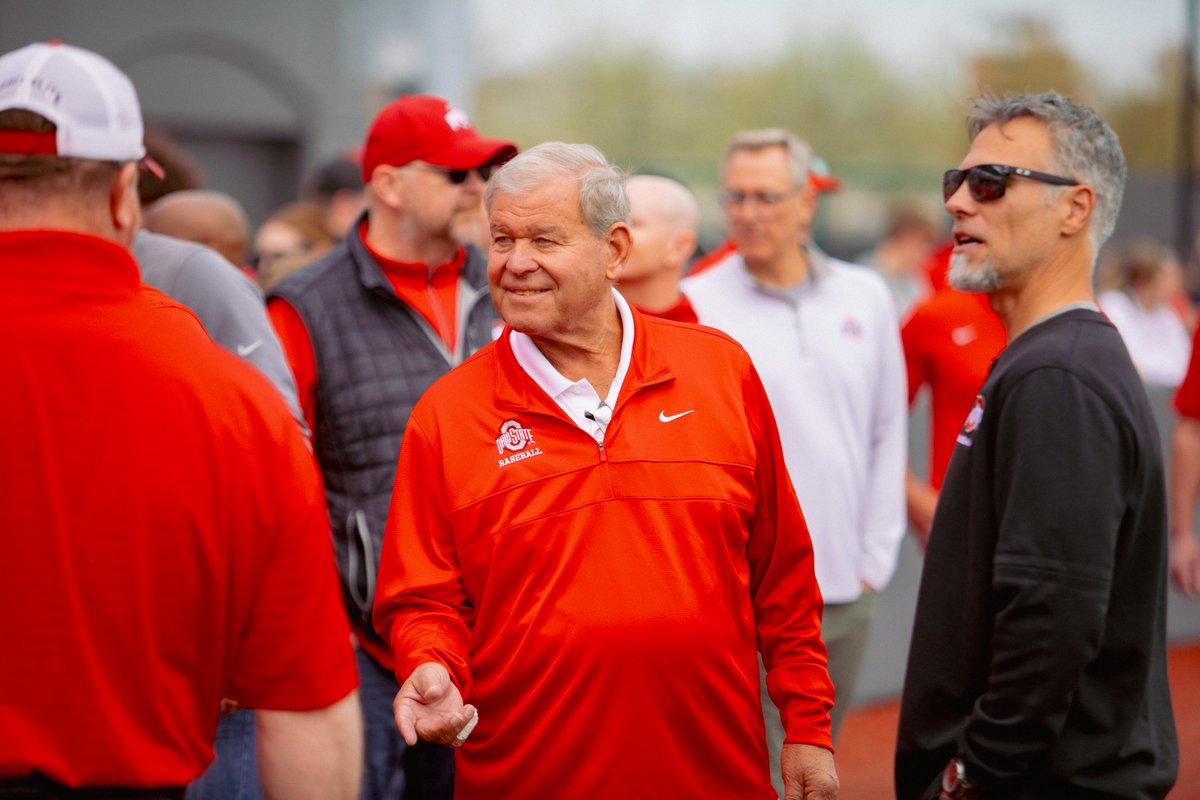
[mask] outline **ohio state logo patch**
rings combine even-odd
[[[966,419],[963,427],[956,441],[960,444],[967,446],[971,446],[973,442],[972,438],[983,419],[985,402],[982,395],[977,395],[974,402],[973,406]]]
[[[454,107],[449,107],[444,117],[446,124],[453,130],[467,130],[471,128],[471,123],[468,114],[461,109]]]
[[[498,460],[498,466],[503,467],[514,462],[541,455],[542,451],[536,446],[532,430],[523,426],[518,420],[509,420],[500,425],[500,436],[495,439],[498,453],[503,454],[507,451],[513,454]]]

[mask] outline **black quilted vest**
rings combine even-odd
[[[497,316],[486,285],[486,258],[469,246],[459,285],[459,359],[448,353],[432,327],[415,311],[397,297],[389,281],[363,243],[355,227],[345,241],[317,261],[285,278],[270,292],[291,304],[303,320],[311,340],[317,368],[317,418],[312,442],[324,479],[332,534],[346,609],[365,632],[374,633],[370,618],[382,540],[402,438],[412,408],[426,389],[465,357],[490,341]]]

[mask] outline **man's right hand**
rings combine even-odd
[[[444,666],[435,662],[426,662],[415,668],[401,687],[394,701],[394,713],[398,730],[408,745],[415,745],[419,739],[454,747],[461,746],[477,718],[477,711],[474,706],[463,704],[461,695]]]
[[[839,781],[836,773],[832,751],[823,748],[809,745],[784,743],[782,750],[782,775],[785,789],[784,800],[836,800],[839,790]]]

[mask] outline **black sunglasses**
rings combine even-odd
[[[1004,196],[1007,186],[1008,176],[1014,175],[1056,185],[1071,186],[1080,184],[1076,180],[1019,167],[995,164],[986,164],[972,167],[968,169],[952,169],[945,172],[943,178],[943,195],[945,201],[949,201],[965,180],[971,195],[976,201],[985,202],[998,200]]]
[[[465,182],[471,172],[477,173],[482,181],[486,183],[489,179],[496,165],[492,164],[485,164],[471,169],[449,169],[432,165],[420,165],[429,170],[437,172],[445,176],[451,184],[459,185]]]

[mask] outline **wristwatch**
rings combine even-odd
[[[941,782],[942,790],[937,797],[943,800],[970,800],[975,797],[973,786],[967,778],[965,764],[961,758],[955,757],[949,761],[943,771]]]

